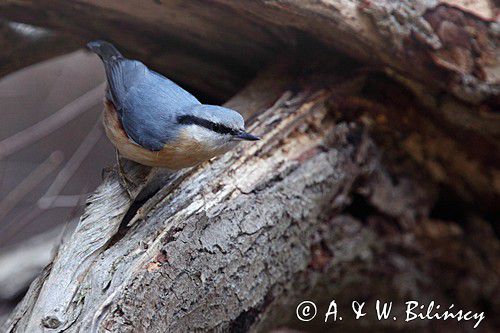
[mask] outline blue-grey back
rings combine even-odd
[[[159,74],[150,70],[141,62],[122,58],[105,64],[109,87],[109,94],[119,114],[123,126],[128,136],[137,143],[146,148],[155,151],[161,150],[165,144],[172,140],[176,135],[176,120],[181,110],[201,104],[194,96],[170,80]]]

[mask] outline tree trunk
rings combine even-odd
[[[299,44],[303,39],[316,40],[329,47],[336,48],[361,61],[381,67],[386,66],[397,73],[451,92],[460,98],[475,103],[497,97],[500,91],[499,70],[499,57],[498,8],[495,0],[464,1],[438,0],[370,1],[366,0],[314,1],[292,0],[266,1],[231,1],[225,0],[203,1],[110,1],[90,0],[68,1],[38,1],[8,0],[0,4],[1,13],[11,19],[49,27],[74,34],[80,42],[96,37],[111,39],[132,56],[147,59],[149,64],[200,91],[218,98],[223,98],[238,91],[249,77],[284,48]]]
[[[417,2],[319,1],[225,1],[178,3],[148,3],[143,11],[133,10],[132,2],[52,3],[50,16],[39,19],[40,2],[8,1],[0,6],[11,17],[54,28],[68,27],[74,33],[89,37],[104,25],[102,34],[160,64],[158,49],[146,41],[160,35],[169,43],[175,38],[182,43],[180,60],[163,64],[181,79],[212,98],[224,98],[271,58],[276,63],[262,72],[224,105],[240,111],[251,124],[251,132],[264,138],[259,142],[243,144],[228,154],[190,170],[164,175],[157,170],[126,163],[127,182],[116,169],[106,171],[102,185],[88,200],[87,207],[73,236],[63,243],[53,261],[36,280],[5,326],[7,332],[70,331],[114,332],[263,331],[287,326],[307,330],[378,328],[468,331],[474,324],[449,321],[379,321],[372,315],[360,322],[346,314],[342,322],[324,324],[324,315],[332,298],[349,313],[351,301],[393,301],[401,319],[405,300],[434,301],[447,308],[452,303],[459,309],[485,311],[486,320],[479,325],[484,330],[498,328],[498,303],[499,245],[494,218],[500,193],[499,151],[498,82],[493,76],[498,66],[493,2],[480,1],[473,5],[450,5],[448,1]],[[299,322],[295,313],[297,304],[310,298],[318,304],[318,317],[310,322]],[[76,17],[73,6],[81,9],[78,20],[91,16],[96,7],[106,9],[98,18],[100,24],[68,26]],[[118,17],[132,31],[130,35],[119,37]],[[184,67],[188,53],[204,66]],[[289,52],[276,51],[291,39],[298,45]],[[332,45],[357,58],[359,64],[331,49]],[[167,25],[153,32],[162,22]]]

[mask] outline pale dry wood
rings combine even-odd
[[[103,184],[91,197],[88,202],[89,206],[86,210],[70,241],[63,244],[55,257],[55,263],[46,273],[51,286],[56,286],[57,292],[42,280],[39,280],[40,284],[39,294],[36,298],[38,304],[34,307],[33,311],[47,304],[52,310],[57,309],[59,313],[64,313],[66,308],[70,306],[75,295],[78,299],[78,291],[80,287],[77,282],[105,247],[109,240],[116,232],[130,202],[126,193],[118,181],[113,182],[113,177],[107,176]],[[55,321],[51,316],[44,316],[44,323],[49,326]],[[36,331],[40,326],[41,322],[34,323],[27,331]],[[29,304],[20,304],[19,311],[28,311],[23,307]],[[66,275],[49,274],[49,273],[66,271]],[[22,320],[29,320],[28,316],[24,314]],[[15,321],[20,320],[14,316]]]
[[[265,80],[258,78],[226,104],[255,120],[255,133],[264,135],[264,141],[241,148],[193,171],[159,177],[152,190],[144,183],[156,177],[156,170],[128,164],[124,180],[113,170],[91,200],[73,238],[63,245],[54,262],[35,283],[5,327],[10,331],[37,331],[43,324],[47,331],[179,331],[192,330],[259,331],[293,323],[294,305],[305,295],[349,300],[366,297],[366,286],[396,300],[418,295],[479,308],[486,299],[495,319],[499,244],[490,224],[477,214],[493,214],[500,192],[498,164],[498,116],[493,111],[498,97],[497,10],[493,1],[463,2],[450,5],[450,1],[240,1],[186,2],[177,1],[147,2],[139,12],[135,1],[38,2],[10,0],[0,6],[7,16],[58,29],[67,29],[80,38],[106,36],[132,56],[137,56],[212,97],[223,98],[238,90],[262,64],[279,53],[290,76],[270,71]],[[323,73],[340,71],[327,66],[341,57],[331,47],[337,48],[399,80],[419,98],[382,76],[362,75],[348,90],[331,84],[330,79],[317,73],[313,81],[305,75],[316,63]],[[479,109],[441,92],[441,88],[473,103],[488,101]],[[336,79],[343,83],[360,73],[353,71]],[[36,14],[48,8],[54,15],[47,18]]]
[[[302,1],[287,0],[273,1],[178,1],[144,2],[135,0],[119,1],[28,1],[10,0],[0,4],[4,16],[71,33],[79,42],[97,37],[111,39],[129,57],[138,58],[194,92],[198,96],[217,100],[226,99],[246,85],[249,79],[267,62],[281,62],[290,67],[306,68],[319,59],[327,72],[329,66],[339,58],[338,50],[369,65],[371,69],[385,72],[416,92],[420,100],[426,102],[441,126],[463,134],[452,139],[460,146],[470,142],[487,141],[489,148],[486,168],[498,167],[500,152],[498,148],[500,123],[499,108],[499,62],[498,5],[492,0],[450,2],[445,0],[393,1],[382,0]],[[461,171],[460,178],[468,178],[469,171],[485,169],[484,164],[473,161],[478,166]],[[496,172],[483,172],[490,174],[496,191],[499,177]],[[269,80],[267,87],[272,92],[278,85]],[[52,15],[39,15],[49,11]],[[453,95],[443,94],[443,89]]]
[[[490,158],[486,167],[498,166],[500,152],[498,148],[500,123],[499,108],[499,62],[498,5],[492,0],[450,2],[445,0],[393,1],[382,0],[302,1],[287,0],[273,1],[178,1],[144,2],[135,0],[119,1],[28,1],[10,0],[0,4],[4,16],[71,33],[78,42],[96,37],[109,39],[117,44],[127,56],[139,59],[185,86],[203,99],[207,96],[216,100],[226,99],[241,89],[263,64],[278,59],[289,66],[295,61],[297,68],[306,68],[319,58],[326,69],[339,58],[337,50],[370,65],[370,69],[384,71],[417,93],[419,99],[428,103],[440,126],[463,133],[453,139],[460,146],[470,142],[487,141]],[[483,172],[490,174],[496,191],[499,177],[496,172]],[[473,161],[475,172],[485,168],[484,164]],[[459,177],[467,179],[469,171],[463,170]],[[273,81],[269,80],[268,89],[273,92]],[[454,98],[441,92],[448,91]],[[39,15],[49,11],[52,15]],[[483,187],[485,182],[475,184]]]
[[[480,304],[481,299],[492,299],[496,272],[484,273],[484,266],[494,262],[499,242],[484,222],[474,224],[482,242],[462,243],[463,231],[458,224],[428,218],[436,196],[435,184],[412,164],[405,164],[405,173],[391,171],[382,164],[380,152],[364,127],[352,122],[333,118],[336,108],[332,102],[340,98],[333,87],[305,83],[289,91],[286,84],[272,95],[267,88],[261,92],[263,109],[255,111],[255,103],[248,104],[255,112],[251,130],[264,138],[255,144],[246,144],[227,154],[198,168],[170,176],[158,192],[148,194],[140,204],[132,199],[145,190],[145,182],[156,171],[133,164],[127,167],[126,176],[135,182],[129,192],[124,188],[117,172],[109,170],[104,182],[90,199],[78,227],[69,240],[62,245],[54,261],[34,284],[5,326],[7,332],[37,332],[41,325],[48,331],[132,332],[237,331],[260,331],[293,323],[294,303],[308,294],[318,299],[337,297],[344,301],[363,297],[363,286],[370,286],[397,300],[407,297],[409,291],[450,302]],[[468,299],[450,300],[450,281],[459,281]],[[250,98],[237,95],[230,104],[243,112]],[[243,92],[258,98],[258,79]],[[444,260],[453,260],[443,266],[430,251],[439,247]],[[474,263],[463,277],[463,255]],[[435,274],[457,275],[455,279],[439,281]],[[353,84],[350,93],[360,92],[363,85]],[[384,279],[371,279],[372,274],[386,274]],[[474,290],[474,285],[486,286],[483,291]],[[463,284],[470,277],[478,284]],[[457,256],[443,255],[455,251]],[[130,228],[124,225],[134,220]]]

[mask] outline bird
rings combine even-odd
[[[103,62],[107,81],[107,85],[104,103],[103,124],[107,136],[118,152],[119,156],[146,166],[177,170],[194,166],[230,150],[241,140],[254,141],[261,139],[247,132],[243,118],[237,111],[220,106],[203,104],[190,93],[166,77],[150,69],[140,61],[125,58],[111,42],[96,40],[88,43],[87,48],[97,54]]]

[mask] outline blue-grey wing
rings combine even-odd
[[[143,147],[153,151],[161,150],[165,144],[176,138],[176,122],[177,112],[183,108],[201,104],[198,100],[188,92],[170,80],[155,72],[150,70],[141,62],[124,59],[120,59],[112,64],[106,69],[109,87],[109,95],[118,112],[125,131],[132,140]]]

